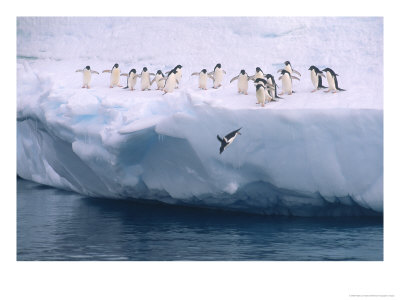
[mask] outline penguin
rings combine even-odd
[[[246,95],[248,95],[248,82],[250,79],[250,78],[246,72],[242,69],[239,74],[230,80],[230,82],[231,84],[234,80],[238,80],[238,93],[242,93]]]
[[[286,70],[286,71],[290,73],[291,76],[294,73],[298,74],[300,76],[302,75],[297,71],[292,68],[290,61],[285,61],[285,66],[283,70]],[[282,69],[280,69],[276,72],[279,73],[282,71]]]
[[[332,93],[336,93],[338,91],[345,91],[345,90],[338,87],[338,83],[337,78],[338,74],[336,74],[333,70],[329,68],[326,68],[322,71],[326,72],[326,77],[328,82],[328,86],[329,86],[328,90],[323,92],[327,93],[332,90],[334,92]]]
[[[250,79],[254,81],[255,80],[259,78],[264,78],[265,75],[264,74],[260,67],[256,67],[256,71],[254,75],[250,76]]]
[[[164,86],[165,84],[165,80],[164,78],[165,76],[160,69],[156,73],[155,77],[153,79],[150,83],[151,86],[155,81],[157,85],[157,90],[161,90]]]
[[[208,77],[212,79],[213,78],[212,76],[207,74],[207,70],[206,69],[202,69],[201,72],[195,72],[191,74],[191,76],[198,75],[199,77],[199,88],[205,90],[207,90],[207,79]]]
[[[275,81],[274,76],[270,74],[266,74],[265,77],[267,78],[267,82],[272,85],[275,89],[275,91],[268,90],[269,95],[274,99],[272,100],[279,99],[283,99],[283,98],[278,96],[277,92],[277,88],[278,86]]]
[[[141,78],[141,89],[142,91],[146,90],[150,90],[150,85],[151,87],[150,80],[150,75],[156,76],[155,75],[155,74],[148,71],[147,67],[143,67],[143,69],[140,75],[137,76]]]
[[[237,136],[238,134],[241,135],[241,133],[239,132],[241,128],[240,128],[236,130],[231,132],[228,134],[223,138],[222,138],[218,135],[217,134],[217,138],[221,143],[220,150],[220,154],[222,154],[222,153],[226,147],[230,145],[234,140]]]
[[[126,76],[127,78],[127,86],[123,88],[125,89],[129,89],[132,90],[136,89],[133,87],[135,87],[138,75],[137,76],[136,71],[135,69],[131,69],[129,73],[122,73],[121,76]]]
[[[227,74],[226,73],[225,71],[221,69],[221,64],[219,63],[214,67],[214,71],[208,73],[208,75],[212,75],[213,81],[213,88],[216,89],[222,86],[223,74]]]
[[[115,86],[122,87],[119,83],[120,78],[120,74],[121,72],[119,68],[119,66],[116,62],[111,70],[105,70],[101,73],[111,73],[110,80],[110,88],[112,88]]]
[[[90,88],[91,76],[92,72],[94,74],[99,74],[97,71],[91,70],[90,66],[87,66],[83,69],[79,69],[75,71],[78,72],[82,72],[83,74],[83,81],[82,88],[85,88],[89,89]]]
[[[292,86],[292,79],[294,79],[301,80],[295,76],[292,76],[288,71],[284,70],[281,71],[281,77],[280,75],[279,80],[282,80],[282,92],[278,95],[281,95],[285,93],[289,93],[287,94],[290,95],[293,93]]]
[[[165,93],[170,93],[174,91],[176,84],[179,84],[179,82],[176,78],[177,70],[173,69],[173,70],[169,72],[169,74],[165,80],[165,84],[163,89],[164,93],[163,95],[167,94]]]
[[[262,108],[263,107],[265,106],[266,94],[267,94],[266,92],[263,84],[257,84],[256,88],[256,92],[257,104],[261,104]],[[272,99],[271,96],[270,98]]]
[[[320,71],[317,67],[313,66],[310,66],[309,70],[311,71],[311,79],[313,86],[314,84],[315,89],[310,92],[314,92],[318,90],[326,87],[322,85],[322,77],[326,77],[325,76],[322,71]]]
[[[278,101],[271,96],[270,91],[273,93],[275,89],[275,87],[267,82],[268,81],[262,78],[257,78],[255,81],[255,86],[258,87],[256,86],[260,84],[264,87],[265,95],[265,99],[269,101],[268,102],[274,101]],[[257,88],[256,90],[256,95],[257,93]]]

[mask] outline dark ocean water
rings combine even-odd
[[[24,180],[18,179],[17,186],[17,260],[23,261],[38,260],[46,261],[61,260],[144,260],[160,261],[167,260],[253,260],[262,261],[287,260],[291,261],[306,260],[383,260],[383,219],[375,217],[329,218],[270,217],[203,209],[176,207],[154,203],[146,204],[118,200],[88,198],[80,195],[55,189]]]

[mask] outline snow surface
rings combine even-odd
[[[171,203],[244,210],[268,214],[303,215],[352,215],[383,212],[383,18],[17,18],[17,173],[23,178],[92,196],[116,198],[132,198],[153,199]],[[145,65],[154,73],[159,69],[166,71],[178,64],[183,65],[183,77],[178,90],[163,96],[161,91],[132,91],[109,87],[109,74],[92,75],[92,89],[81,89],[82,74],[74,71],[89,65],[95,71],[110,69],[114,63],[119,63],[124,73],[135,67],[139,73]],[[290,60],[294,68],[302,74],[301,81],[294,81],[295,94],[261,108],[256,105],[255,88],[250,86],[248,96],[237,94],[237,82],[228,83],[243,68],[252,76],[257,66],[274,76],[285,60]],[[339,86],[347,90],[338,94],[310,93],[313,88],[308,69],[310,65],[332,68],[338,75]],[[207,91],[197,89],[198,78],[189,74],[205,68],[211,72],[216,63],[221,63],[227,74],[220,89],[214,90],[210,79]],[[217,134],[223,135],[240,127],[242,134],[220,155]],[[126,80],[123,76],[120,83],[125,86]],[[136,88],[140,89],[139,79]]]

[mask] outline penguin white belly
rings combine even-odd
[[[178,71],[177,69],[177,72],[175,76],[175,79],[179,81],[180,83],[182,76],[182,72],[180,68]],[[178,84],[176,81],[176,86],[178,86]]]
[[[120,75],[120,70],[117,68],[115,68],[112,70],[110,82],[110,86],[115,86],[119,85]]]
[[[316,90],[318,87],[318,77],[313,69],[311,72],[311,80]]]
[[[336,90],[334,79],[331,75],[331,73],[330,72],[326,72],[326,76],[329,87],[329,90]]]
[[[164,88],[164,92],[166,93],[173,92],[174,89],[176,85],[176,78],[174,74],[171,74],[168,78],[165,84]]]
[[[291,94],[292,92],[292,83],[291,79],[288,74],[284,74],[282,78],[282,89],[284,93],[288,93]]]
[[[247,75],[240,75],[238,79],[238,88],[239,92],[243,92],[243,93],[247,94],[248,88],[248,82]]]
[[[135,85],[136,85],[137,77],[133,75],[130,75],[129,79],[128,80],[128,88],[132,90],[134,89]]]
[[[86,69],[83,72],[83,86],[84,86],[88,87],[90,83],[91,79],[91,71]]]
[[[155,78],[155,80],[157,84],[157,89],[161,89],[163,88],[165,84],[165,80],[159,80],[163,77],[161,75],[157,74]]]
[[[263,106],[264,106],[265,100],[265,90],[262,88],[258,88],[260,89],[256,90],[256,96],[258,103],[262,105]]]
[[[208,77],[206,73],[201,72],[199,76],[199,88],[206,89],[207,87],[207,77]]]
[[[142,90],[149,89],[150,89],[150,77],[149,73],[145,72],[147,73],[142,73],[141,80],[141,88]]]
[[[222,82],[223,76],[223,71],[220,69],[216,69],[214,73],[214,88],[216,88],[220,86]]]

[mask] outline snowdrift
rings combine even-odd
[[[218,61],[218,49],[223,54],[228,43],[232,47],[244,40],[249,41],[239,50],[243,59],[240,66],[235,53],[224,56],[223,68],[228,72],[221,89],[202,91],[197,88],[197,80],[188,75],[202,69],[205,63],[197,50],[190,54],[181,49],[179,58],[169,46],[175,33],[164,39],[166,47],[162,53],[151,47],[144,36],[136,52],[141,53],[147,48],[148,57],[131,57],[125,60],[105,61],[106,50],[90,53],[97,58],[86,64],[82,48],[95,49],[86,43],[96,40],[96,31],[113,32],[115,41],[127,42],[121,38],[134,30],[132,37],[149,24],[146,19],[136,20],[136,27],[128,26],[131,19],[120,22],[108,19],[84,30],[78,29],[79,22],[94,23],[94,19],[50,19],[20,18],[18,23],[17,98],[17,173],[22,178],[96,197],[152,199],[169,203],[239,210],[267,214],[311,216],[326,215],[378,215],[383,213],[383,126],[382,71],[381,19],[345,18],[339,23],[334,19],[298,18],[286,20],[254,18],[206,18],[206,25],[198,34],[205,34],[209,26],[218,25],[212,33],[215,43],[208,59],[216,59],[209,71]],[[250,86],[249,95],[238,95],[235,84],[229,85],[229,80],[244,66],[250,75],[257,65],[272,74],[288,57],[272,56],[287,51],[278,46],[283,42],[291,43],[303,52],[297,63],[291,59],[295,68],[303,74],[300,83],[295,83],[295,94],[261,108],[255,104],[255,90]],[[162,97],[160,91],[131,91],[108,87],[109,76],[93,75],[92,90],[80,89],[80,76],[73,71],[88,64],[99,72],[118,61],[126,72],[134,65],[139,72],[144,65],[153,70],[170,68],[174,64],[160,63],[163,57],[167,62],[172,57],[183,66],[184,76],[179,89]],[[322,67],[333,61],[332,53],[321,55],[321,45],[332,45],[328,35],[336,37],[339,44],[335,71],[340,74],[339,85],[349,91],[337,94],[313,93],[307,69],[312,64]],[[240,127],[242,134],[220,155],[217,134],[223,135]],[[197,39],[190,38],[196,19],[177,20],[177,31],[196,46]],[[272,41],[276,46],[267,63],[263,52],[256,52],[250,59],[245,53],[263,41],[266,45]],[[152,34],[160,33],[172,19],[159,17]],[[71,44],[59,46],[60,37],[54,34],[57,30],[67,34]],[[260,24],[271,22],[270,33],[260,32]],[[230,37],[219,44],[218,32]],[[32,34],[41,28],[44,32],[33,40]],[[285,24],[287,30],[283,32],[276,24]],[[351,68],[346,67],[352,57],[354,62]],[[359,35],[363,31],[371,33],[368,37]],[[242,28],[256,28],[251,33]],[[347,29],[347,36],[337,34]],[[38,47],[37,40],[41,40],[43,49]],[[53,24],[45,30],[45,22]],[[349,53],[351,47],[359,53]],[[358,64],[361,56],[365,64]],[[76,45],[83,39],[83,46]],[[318,46],[309,46],[318,41]]]

